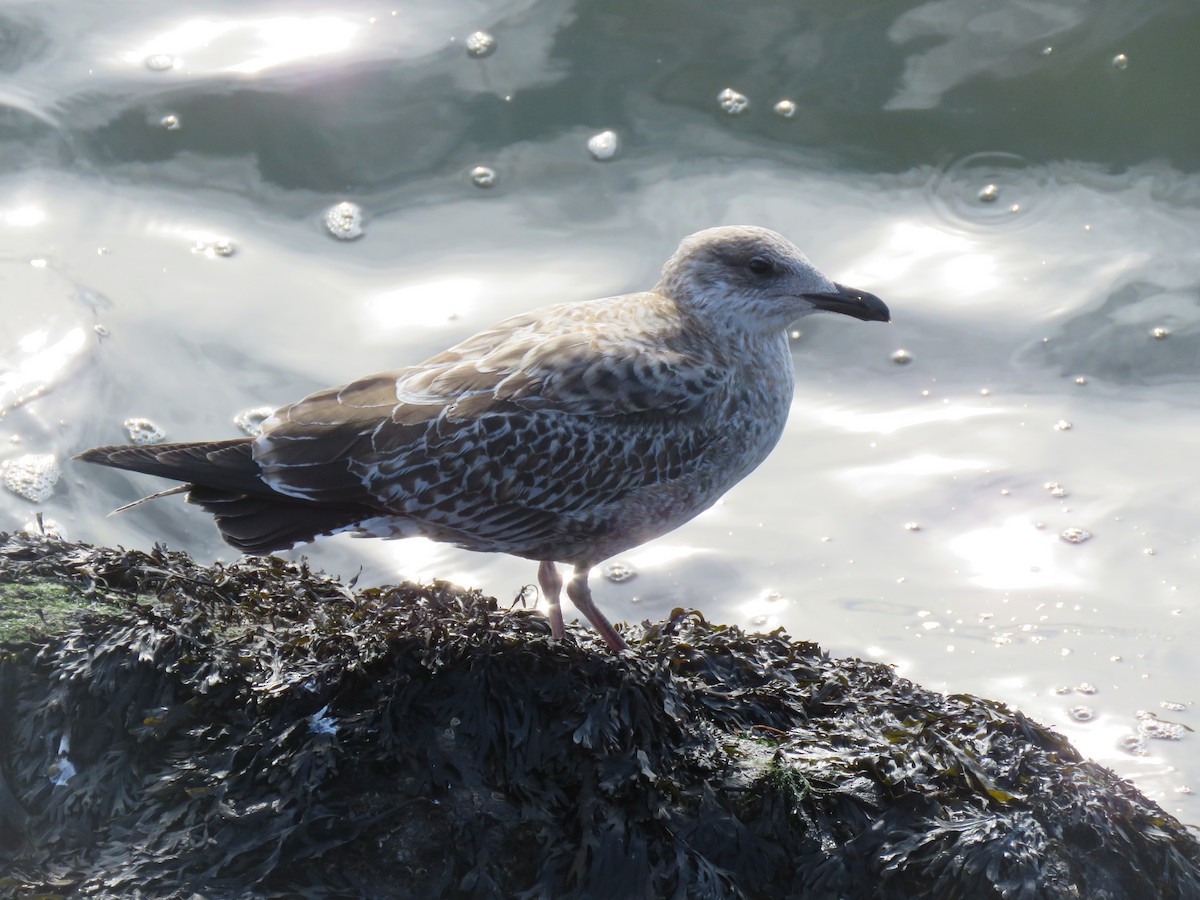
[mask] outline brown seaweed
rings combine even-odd
[[[205,567],[159,546],[150,554],[90,547],[19,534],[0,536],[0,593],[19,588],[27,600],[61,593],[77,611],[27,622],[0,645],[0,894],[11,896],[468,897],[1145,898],[1200,898],[1200,846],[1186,828],[1111,772],[1080,757],[1064,738],[1001,704],[925,691],[878,663],[829,658],[814,644],[712,624],[692,610],[627,630],[633,652],[614,656],[582,629],[554,642],[544,618],[442,582],[359,589],[273,557]]]

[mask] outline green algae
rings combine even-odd
[[[62,631],[83,614],[117,613],[120,607],[90,599],[76,586],[47,578],[32,578],[18,581],[0,581],[0,643],[25,641]]]

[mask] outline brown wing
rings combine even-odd
[[[710,392],[722,382],[724,373],[715,347],[703,357],[681,350],[680,318],[671,300],[650,292],[551,308],[510,319],[459,344],[416,367],[398,372],[394,421],[422,421],[446,408],[452,417],[476,416],[497,404],[511,403],[527,410],[554,409],[572,415],[616,416],[650,412],[685,412],[705,402]],[[697,337],[691,334],[688,344],[695,347]]]
[[[690,424],[724,386],[723,369],[712,359],[697,359],[673,348],[675,335],[652,326],[673,319],[655,306],[669,302],[655,294],[643,294],[573,305],[511,319],[413,368],[383,373],[313,395],[276,413],[255,445],[255,457],[269,486],[291,497],[319,502],[364,504],[463,534],[463,544],[487,550],[484,544],[546,534],[562,526],[561,517],[576,517],[641,487],[682,476],[713,435]]]

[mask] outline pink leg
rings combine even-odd
[[[575,566],[574,574],[566,589],[568,596],[576,607],[589,621],[612,650],[617,651],[627,649],[627,643],[594,604],[588,584],[588,577],[591,567]]]
[[[539,584],[547,603],[547,614],[550,621],[552,636],[557,639],[563,638],[565,633],[564,623],[560,603],[560,595],[563,584],[562,577],[558,574],[554,561],[543,561],[539,563],[538,576]]]

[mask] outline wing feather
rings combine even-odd
[[[676,313],[659,294],[642,294],[553,308],[508,320],[414,367],[382,373],[312,395],[275,413],[255,443],[254,456],[268,485],[289,496],[332,503],[365,504],[398,515],[500,541],[505,529],[546,537],[562,525],[561,518],[611,503],[639,488],[680,477],[716,435],[691,426],[728,384],[720,353],[690,333],[686,345],[702,350],[684,351]]]

